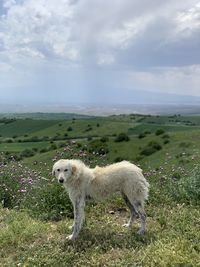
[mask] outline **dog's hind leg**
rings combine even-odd
[[[139,201],[135,201],[134,200],[133,205],[135,208],[140,218],[141,224],[141,226],[138,232],[138,234],[144,234],[146,231],[146,214],[144,210],[144,205],[141,201],[137,200]]]
[[[129,223],[122,225],[125,227],[131,227],[134,221],[134,220],[138,215],[138,214],[134,207],[129,200],[125,193],[122,192],[122,196],[126,203],[130,211],[130,218],[128,222]]]
[[[122,194],[127,204],[131,211],[131,216],[129,221],[127,225],[125,226],[131,226],[135,217],[136,217],[138,214],[141,222],[141,226],[138,232],[140,234],[144,234],[146,230],[146,215],[144,209],[144,202],[142,200],[138,200],[133,197],[127,190],[126,193],[124,193]]]

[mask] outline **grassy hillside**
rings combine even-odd
[[[169,117],[155,116],[145,116],[132,114],[99,118],[86,118],[54,119],[49,115],[47,121],[38,116],[37,120],[27,119],[1,120],[0,125],[0,204],[0,266],[112,266],[177,267],[200,266],[200,240],[199,223],[200,213],[199,209],[200,201],[200,170],[194,168],[199,165],[200,137],[200,117],[185,117],[178,115]],[[121,226],[127,221],[129,214],[125,204],[118,194],[100,203],[89,202],[86,207],[86,222],[76,243],[69,243],[65,238],[71,232],[68,228],[72,223],[73,212],[71,204],[64,189],[51,176],[52,163],[61,158],[78,158],[91,166],[98,165],[102,166],[125,159],[135,163],[144,170],[144,174],[151,186],[149,199],[146,205],[148,231],[145,236],[139,236],[137,233],[139,220],[129,231]]]
[[[1,124],[0,127],[0,135],[3,137],[23,136],[28,135],[31,133],[33,133],[43,129],[45,129],[55,124],[56,124],[56,122],[51,120],[37,120],[27,119],[21,120],[14,120],[9,123]]]

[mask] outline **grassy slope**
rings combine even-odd
[[[4,152],[8,151],[9,152],[20,152],[26,149],[31,149],[35,148],[39,149],[46,148],[49,144],[49,142],[30,142],[20,143],[16,142],[18,143],[4,143],[0,144],[0,151]]]
[[[32,120],[28,119],[26,120],[17,120],[13,122],[8,124],[0,125],[0,135],[3,137],[11,137],[14,135],[20,136],[24,136],[26,134],[30,134],[53,125],[54,123],[55,125],[56,121],[48,120]]]
[[[195,206],[175,203],[171,200],[159,195],[157,199],[152,199],[151,192],[149,202],[146,208],[148,219],[148,233],[143,237],[137,236],[138,222],[131,230],[123,229],[122,224],[128,219],[128,213],[122,200],[116,196],[111,200],[98,203],[95,207],[91,204],[86,207],[87,218],[86,223],[76,243],[69,243],[64,239],[70,232],[67,227],[72,224],[72,220],[67,218],[59,222],[45,222],[31,218],[25,213],[0,209],[0,255],[1,261],[0,266],[102,266],[144,266],[148,267],[161,266],[200,266],[200,232],[198,231],[200,214],[199,207]],[[155,189],[163,176],[171,177],[174,171],[178,171],[180,166],[188,172],[199,162],[199,152],[200,147],[199,138],[200,131],[197,126],[194,131],[174,131],[176,124],[170,133],[170,143],[163,145],[163,149],[150,156],[143,158],[140,163],[145,172],[156,168],[160,168],[156,175],[150,177],[151,189],[154,194]],[[112,162],[118,156],[134,161],[142,148],[152,139],[162,143],[163,139],[152,133],[141,139],[133,135],[129,142],[116,143],[111,137],[108,143],[109,153],[106,162]],[[83,132],[86,126],[91,124],[93,135],[96,130],[99,135],[125,131],[137,124],[126,117],[119,120],[106,121],[96,120],[76,121],[73,127],[77,135]],[[50,177],[52,158],[56,156],[57,151],[50,151],[24,160],[25,164],[31,168],[35,168],[46,177]],[[60,127],[56,121],[55,125],[45,128],[50,130],[42,130],[37,131],[38,136],[46,135],[64,131],[71,122],[64,122]],[[36,166],[32,164],[36,160],[40,163]],[[165,119],[159,127],[168,122]],[[72,156],[66,152],[63,157]],[[95,127],[98,122],[101,127]],[[158,118],[154,118],[158,125]],[[115,214],[110,214],[111,209]],[[82,143],[88,143],[83,139]],[[12,147],[16,144],[8,144]],[[35,135],[36,131],[31,133]]]
[[[75,122],[69,121],[64,121],[60,122],[57,124],[47,128],[33,133],[32,135],[43,136],[47,135],[51,137],[56,135],[58,133],[62,135],[63,134],[67,133],[69,138],[70,137],[74,138],[81,137],[96,136],[100,136],[116,134],[120,133],[121,131],[125,131],[125,132],[131,127],[133,127],[133,123],[129,123],[121,121],[117,122],[109,120],[95,119],[88,119],[90,120],[84,119],[86,120],[76,120]],[[68,127],[72,127],[72,131],[68,131]],[[99,124],[99,127],[96,125]]]
[[[128,215],[126,211],[118,212],[112,215],[108,212],[116,206],[115,202],[107,202],[106,205],[102,204],[98,204],[95,209],[87,209],[87,221],[76,243],[70,243],[64,239],[69,233],[68,226],[72,224],[72,221],[68,219],[57,222],[43,222],[32,219],[24,213],[5,210],[0,210],[1,225],[0,232],[0,246],[1,266],[56,266],[135,266],[144,266],[148,267],[161,266],[199,266],[200,258],[200,242],[200,232],[196,230],[199,226],[200,212],[198,208],[181,205],[167,205],[147,206],[148,220],[148,232],[143,238],[136,233],[138,227],[137,223],[131,230],[125,229],[122,226]],[[117,207],[125,207],[118,202]]]

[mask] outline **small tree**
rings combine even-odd
[[[125,133],[121,133],[115,138],[115,142],[121,142],[126,141],[126,142],[130,140],[129,136]]]

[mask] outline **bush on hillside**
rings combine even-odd
[[[141,139],[146,137],[146,134],[144,133],[140,133],[138,136],[139,139]]]
[[[70,125],[67,129],[67,131],[73,131],[73,129]]]
[[[38,152],[43,153],[45,153],[49,150],[47,148],[43,148]]]
[[[170,142],[169,139],[164,139],[163,144],[168,144]]]
[[[156,152],[157,150],[155,148],[151,147],[148,147],[148,146],[144,148],[140,153],[141,155],[148,156]]]
[[[150,141],[148,144],[149,147],[152,147],[156,149],[157,150],[161,150],[162,148],[162,146],[156,141]]]
[[[105,136],[101,137],[100,141],[103,143],[105,143],[109,141],[109,137]]]
[[[93,140],[91,141],[90,141],[88,146],[90,154],[91,153],[95,153],[95,154],[97,153],[101,155],[104,155],[108,153],[109,152],[108,147],[109,146],[105,143],[103,143],[99,140]]]
[[[46,182],[46,183],[35,188],[36,189],[32,192],[32,196],[31,198],[31,194],[27,199],[24,205],[25,208],[29,211],[31,215],[43,220],[59,220],[63,218],[63,216],[67,216],[71,218],[72,218],[73,214],[73,209],[70,201],[66,192],[63,187],[56,183],[50,183]]]
[[[9,143],[13,143],[13,139],[7,139],[6,142]]]
[[[161,150],[162,148],[162,147],[158,142],[154,141],[150,141],[147,145],[148,146],[146,146],[141,150],[140,155],[147,156],[148,156],[156,152],[157,151]]]
[[[156,129],[155,135],[157,135],[157,136],[165,133],[166,132],[162,129],[158,129],[157,131]]]
[[[34,151],[29,149],[25,149],[25,150],[21,152],[20,156],[24,158],[25,157],[30,157],[34,156]]]
[[[115,142],[121,142],[126,141],[126,142],[130,140],[129,136],[125,133],[122,133],[118,134],[119,135],[115,138]]]
[[[11,162],[8,169],[7,165],[1,167],[0,199],[1,205],[5,208],[21,210],[26,210],[30,215],[40,219],[51,220],[58,220],[65,216],[71,217],[73,214],[72,210],[72,206],[67,194],[63,187],[59,185],[57,181],[53,182],[40,176],[40,174],[35,172],[31,170],[21,163],[15,162]]]

